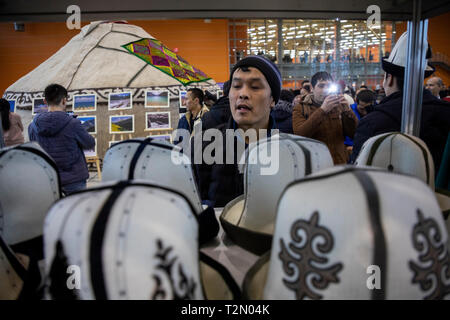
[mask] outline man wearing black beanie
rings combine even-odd
[[[223,134],[223,155],[220,163],[207,164],[203,161],[200,165],[195,163],[194,155],[200,148],[190,148],[194,152],[192,159],[197,183],[203,203],[216,207],[222,207],[244,192],[243,181],[243,171],[238,169],[239,152],[233,152],[233,163],[229,163],[227,155],[230,151],[226,131],[233,130],[234,136],[233,151],[239,150],[238,145],[247,147],[249,143],[254,142],[254,138],[259,139],[261,130],[267,130],[267,136],[271,136],[271,129],[278,129],[275,122],[269,113],[279,99],[281,88],[281,75],[278,69],[272,62],[261,56],[250,56],[241,60],[233,67],[229,80],[231,84],[228,96],[230,105],[231,116],[227,123],[215,127]],[[203,139],[202,152],[212,143],[210,139]],[[217,143],[216,138],[212,142]]]

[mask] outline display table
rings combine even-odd
[[[254,264],[259,257],[256,255],[234,244],[225,234],[221,225],[218,236],[202,246],[201,251],[220,263],[226,267],[238,285],[242,288],[242,286],[245,275],[250,267]],[[216,217],[220,224],[219,218],[223,208],[215,208]]]

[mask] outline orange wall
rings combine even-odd
[[[178,53],[189,62],[203,71],[217,82],[227,81],[229,74],[228,43],[228,20],[211,20],[211,23],[206,23],[202,20],[159,20],[157,21],[129,21],[129,23],[140,26],[150,34],[160,40],[171,49],[178,48]],[[32,70],[47,59],[79,32],[79,30],[68,30],[65,23],[54,22],[50,23],[25,23],[25,32],[15,32],[13,23],[0,23],[0,69],[2,73],[0,80],[0,90],[1,94],[14,82]]]
[[[448,32],[450,29],[450,12],[445,14],[429,19],[428,28],[428,41],[431,46],[433,54],[438,52],[443,54],[450,58],[450,42],[448,36]],[[437,67],[435,75],[441,77],[444,82],[446,86],[450,86],[450,72],[447,71],[441,68]],[[407,26],[405,22],[396,24],[397,38],[400,37],[403,32],[406,32]]]

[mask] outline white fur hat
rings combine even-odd
[[[392,51],[387,59],[382,59],[382,67],[384,71],[394,75],[401,78],[404,78],[404,74],[407,61],[407,42],[408,40],[406,31],[400,37],[396,43]],[[427,64],[425,71],[425,78],[430,76],[435,70],[434,67]],[[425,41],[422,45],[428,48],[426,56],[427,59],[431,58],[431,49]]]
[[[157,139],[148,138],[146,139],[137,139],[127,140],[114,144],[107,152],[103,161],[102,182],[133,179],[142,179],[151,181],[155,181],[164,186],[175,189],[188,197],[192,203],[197,213],[203,211],[199,194],[193,176],[191,165],[187,164],[189,160],[185,155],[175,151],[180,151],[180,148],[161,140]],[[173,163],[172,156],[176,157],[181,164]]]
[[[73,194],[57,202],[50,210],[44,228],[45,266],[49,297],[56,299],[131,299],[135,300],[158,299],[230,299],[239,295],[238,288],[224,268],[217,268],[206,259],[199,256],[199,234],[198,217],[190,201],[181,192],[139,180],[105,183],[98,187]],[[68,288],[68,280],[73,280],[73,288]],[[74,272],[74,277],[70,279],[67,270]],[[77,274],[80,282],[77,288]]]
[[[220,220],[223,227],[228,236],[238,245],[256,254],[261,254],[270,249],[271,242],[276,215],[277,202],[281,193],[290,182],[300,179],[314,172],[333,166],[333,161],[327,146],[319,141],[299,136],[282,133],[260,141],[256,144],[251,144],[248,148],[245,165],[244,182],[244,194],[226,205],[221,215]],[[268,169],[261,157],[270,154],[272,170]]]
[[[449,275],[449,256],[447,244],[448,235],[439,207],[431,189],[419,179],[374,168],[342,166],[328,169],[291,184],[284,191],[280,199],[271,252],[264,255],[247,273],[244,283],[244,297],[255,299],[440,299],[450,297]]]
[[[61,197],[60,181],[56,165],[47,153],[36,143],[26,143],[15,147],[5,148],[0,151],[0,234],[13,251],[42,257],[42,231],[44,219],[51,205]]]

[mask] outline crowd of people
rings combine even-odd
[[[343,80],[335,79],[328,72],[322,71],[313,74],[309,80],[304,80],[298,90],[282,89],[282,76],[278,68],[272,61],[261,55],[244,57],[234,65],[228,80],[223,84],[223,96],[218,98],[210,92],[195,88],[188,88],[186,98],[186,113],[179,119],[177,130],[184,130],[191,139],[183,139],[175,133],[174,143],[184,148],[189,145],[193,173],[202,204],[210,207],[223,207],[245,193],[244,171],[239,161],[250,144],[271,136],[273,132],[281,132],[317,140],[326,145],[335,165],[354,163],[364,143],[370,138],[383,133],[400,131],[403,105],[405,55],[397,54],[396,50],[407,50],[397,44],[391,55],[382,62],[384,77],[382,85],[372,88],[362,85],[358,88],[349,87]],[[66,195],[85,189],[89,174],[83,150],[95,148],[95,139],[83,128],[79,119],[65,111],[69,96],[66,88],[58,84],[51,84],[45,88],[44,97],[49,111],[35,115],[28,129],[28,140],[37,142],[55,162],[60,177],[62,190]],[[426,82],[423,89],[421,123],[419,136],[427,146],[433,158],[436,176],[443,167],[449,167],[449,161],[444,159],[445,148],[450,146],[450,98],[442,80],[432,75],[434,70],[428,67],[425,72]],[[24,143],[23,126],[19,115],[11,111],[8,100],[0,99],[1,126],[6,147]],[[212,163],[204,160],[195,162],[196,153],[213,149],[219,160]],[[194,147],[196,135],[205,136],[211,128],[217,134],[214,139],[199,139],[201,144]],[[231,148],[228,139],[229,131],[233,132]],[[217,141],[223,142],[217,149]]]
[[[249,129],[277,129],[281,132],[293,134],[318,140],[326,144],[332,156],[334,164],[350,164],[355,161],[363,145],[369,138],[383,133],[401,131],[401,123],[405,61],[395,60],[395,51],[382,63],[385,72],[382,87],[370,88],[364,85],[354,90],[342,80],[336,81],[328,72],[318,72],[309,79],[303,81],[299,90],[290,90],[282,89],[280,72],[274,63],[262,56],[250,56],[240,60],[234,67],[230,75],[230,79],[224,84],[224,95],[208,110],[201,107],[202,94],[195,98],[196,103],[188,105],[188,116],[202,121],[202,125],[198,127],[203,132],[211,128],[217,128],[225,135],[225,129],[242,129],[244,132]],[[441,79],[435,76],[426,80],[423,96],[420,137],[428,146],[434,161],[435,174],[439,173],[450,126],[450,103],[446,101],[446,93]],[[234,164],[203,164],[195,166],[197,181],[204,203],[216,206],[223,206],[237,196],[243,193],[243,177],[237,166],[236,158]],[[180,121],[178,128],[186,128],[186,122],[183,117]],[[191,134],[195,129],[191,120],[188,127]],[[206,148],[209,143],[204,143],[202,149]],[[249,145],[245,139],[245,149]],[[431,75],[427,69],[426,77]]]

